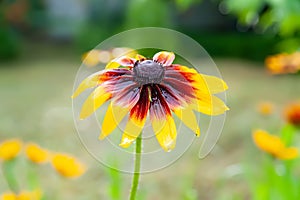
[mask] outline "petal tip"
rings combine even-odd
[[[99,141],[100,140],[102,140],[106,138],[106,135],[102,133],[98,136]]]
[[[200,137],[200,129],[198,127],[195,131],[195,133],[196,137]]]
[[[123,148],[128,148],[131,144],[131,143],[122,142],[118,145]]]

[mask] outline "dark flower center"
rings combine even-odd
[[[141,85],[149,84],[154,83],[158,84],[159,83],[163,80],[165,71],[164,67],[159,63],[155,62],[151,60],[145,60],[141,62],[136,62],[134,67],[133,70],[134,76],[134,80]]]

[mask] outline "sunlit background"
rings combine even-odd
[[[185,155],[170,167],[157,172],[143,175],[138,194],[138,199],[229,200],[253,199],[262,200],[295,200],[300,199],[300,162],[298,157],[300,116],[300,55],[297,51],[300,46],[300,1],[295,0],[129,0],[1,0],[0,5],[0,163],[2,169],[0,176],[0,193],[5,200],[5,195],[29,196],[33,199],[63,200],[68,199],[88,200],[93,199],[127,199],[129,191],[131,175],[118,173],[105,167],[93,159],[83,147],[78,138],[73,121],[71,94],[75,77],[84,55],[105,39],[122,31],[138,27],[152,26],[170,28],[188,35],[200,43],[213,58],[229,88],[227,95],[227,103],[231,110],[227,114],[226,123],[219,141],[209,156],[202,160],[198,160],[198,150],[197,141]],[[30,152],[29,145],[33,143],[40,145]],[[91,60],[91,66],[101,61]],[[254,131],[260,128],[268,132]],[[107,52],[102,57],[106,58]]]

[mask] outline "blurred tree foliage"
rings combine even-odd
[[[224,5],[225,12],[232,13],[238,17],[239,23],[250,26],[256,26],[263,31],[274,31],[284,37],[292,36],[300,32],[300,0],[223,0],[222,5]]]
[[[223,12],[236,15],[240,24],[252,27],[259,32],[264,33],[274,33],[279,35],[281,39],[275,47],[277,51],[282,52],[282,51],[289,52],[299,50],[300,44],[300,40],[299,36],[300,30],[300,0],[223,0],[221,4],[221,8],[223,8]]]

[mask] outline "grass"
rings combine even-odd
[[[58,151],[69,152],[76,155],[88,164],[89,170],[84,176],[74,180],[66,180],[54,174],[48,174],[48,166],[42,166],[37,169],[40,176],[43,190],[53,199],[106,199],[111,190],[110,183],[114,182],[105,168],[91,157],[84,149],[77,137],[73,122],[71,103],[71,96],[74,78],[81,62],[69,49],[50,46],[42,47],[38,46],[29,46],[26,54],[18,60],[0,64],[0,140],[15,137],[19,137],[26,141],[34,141],[46,148]],[[211,154],[204,160],[198,160],[198,140],[186,153],[183,157],[169,167],[154,173],[142,175],[140,189],[140,195],[146,199],[190,199],[194,198],[201,199],[251,199],[246,180],[238,171],[245,161],[253,161],[253,166],[260,157],[252,157],[259,152],[254,146],[251,137],[252,128],[270,128],[276,131],[280,126],[280,117],[262,118],[255,111],[256,104],[262,100],[272,100],[279,108],[292,100],[300,98],[296,91],[300,91],[299,77],[293,76],[269,76],[265,71],[262,63],[258,63],[235,59],[223,59],[214,59],[230,89],[228,93],[228,104],[231,109],[228,113],[224,130],[218,143]],[[123,180],[121,195],[127,197],[129,190],[131,175],[123,174],[119,177]],[[17,172],[21,180],[28,166],[25,161],[19,158],[21,163]],[[5,192],[7,188],[1,176],[0,183],[0,192]],[[276,109],[279,117],[281,109]]]

